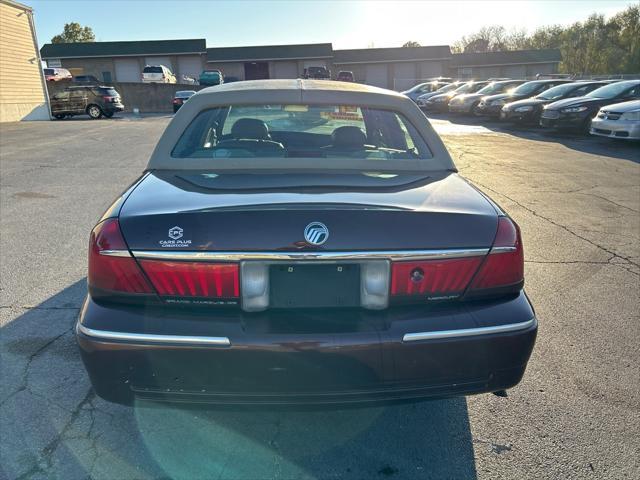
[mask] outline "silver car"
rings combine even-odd
[[[597,115],[591,122],[590,134],[595,135],[616,138],[640,140],[640,99],[605,106],[600,109]]]

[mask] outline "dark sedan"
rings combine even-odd
[[[597,89],[582,97],[564,99],[545,106],[540,119],[540,126],[548,128],[577,130],[588,134],[591,124],[591,120],[598,112],[601,107],[611,104],[633,100],[640,99],[640,80],[629,80],[617,82]]]
[[[427,99],[423,105],[419,103],[420,107],[428,111],[444,112],[448,111],[449,102],[458,95],[473,93],[478,91],[489,84],[489,81],[469,81],[454,90],[441,94],[435,95]]]
[[[537,319],[524,290],[523,246],[518,226],[495,203],[459,175],[445,147],[416,105],[404,95],[363,85],[311,80],[265,80],[226,84],[197,93],[180,110],[161,137],[143,175],[106,211],[90,235],[87,297],[75,328],[83,360],[96,393],[107,400],[131,404],[136,398],[228,404],[341,404],[429,398],[501,391],[514,386],[521,380],[536,339]]]
[[[501,109],[500,116],[501,120],[515,123],[530,124],[538,124],[545,105],[562,99],[576,97],[581,97],[594,90],[610,83],[606,81],[584,81],[582,82],[570,83],[556,86],[545,91],[531,98],[508,103]]]
[[[182,106],[186,102],[197,92],[193,90],[186,90],[184,91],[178,91],[176,92],[172,101],[173,110],[175,114]]]
[[[484,96],[494,95],[506,92],[526,82],[523,80],[507,80],[505,81],[494,81],[474,93],[469,93],[457,95],[449,101],[448,109],[450,113],[472,114]]]
[[[519,100],[535,96],[546,90],[559,85],[572,82],[571,80],[561,79],[550,79],[548,80],[539,80],[527,82],[508,92],[484,97],[480,102],[474,111],[475,115],[484,116],[499,117],[502,107],[506,104]]]

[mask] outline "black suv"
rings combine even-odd
[[[324,79],[331,80],[331,74],[329,70],[325,67],[321,66],[310,66],[312,67],[305,68],[303,76],[306,79]]]
[[[54,117],[61,120],[67,116],[81,115],[86,114],[93,119],[98,119],[104,116],[110,119],[115,113],[125,110],[119,94],[113,87],[105,86],[76,86],[69,87],[55,94],[51,99],[51,112]]]

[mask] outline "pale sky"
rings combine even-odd
[[[336,48],[396,47],[411,39],[425,45],[450,44],[486,25],[498,24],[510,28],[525,28],[531,31],[539,26],[551,24],[568,24],[586,19],[590,13],[597,12],[609,16],[637,2],[630,0],[577,0],[484,1],[480,0],[426,1],[348,1],[326,0],[270,1],[266,0],[208,1],[135,0],[131,1],[109,0],[23,0],[35,10],[37,34],[40,45],[49,42],[52,36],[61,32],[65,23],[75,21],[92,27],[98,41],[206,38],[208,47],[331,42]]]

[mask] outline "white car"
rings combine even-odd
[[[177,83],[175,75],[171,71],[170,69],[163,65],[154,65],[152,66],[148,65],[143,69],[142,78],[142,83]]]
[[[640,140],[640,100],[629,101],[605,106],[600,109],[596,117],[592,119],[591,124],[590,133],[593,135],[625,139]]]

